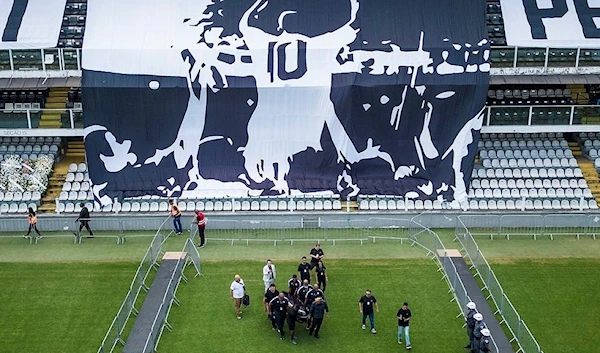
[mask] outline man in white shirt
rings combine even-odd
[[[241,319],[242,312],[240,310],[242,300],[245,294],[245,286],[243,281],[239,275],[235,275],[234,280],[231,284],[230,291],[231,297],[234,303],[237,319]]]
[[[263,268],[263,279],[265,286],[265,292],[269,289],[270,285],[275,281],[276,275],[275,265],[273,265],[270,259],[268,259],[266,264]]]

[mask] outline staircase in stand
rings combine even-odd
[[[577,104],[589,104],[589,95],[585,87],[585,85],[581,84],[575,84],[571,85],[567,85],[567,87],[571,92],[571,97],[575,102]]]
[[[85,161],[85,157],[84,142],[82,141],[68,141],[68,145],[66,153],[66,157],[71,157],[79,161],[75,162],[71,162],[73,163],[77,163],[77,164],[86,162]]]
[[[66,105],[68,101],[68,97],[69,87],[52,87],[50,89],[48,97],[45,104],[44,109],[58,109],[56,110],[44,110],[41,116],[39,124],[40,128],[63,128],[62,119],[62,115],[66,113]]]
[[[37,207],[39,212],[55,212],[56,208],[56,200],[59,196],[66,178],[70,164],[74,163],[77,164],[85,162],[85,156],[83,148],[83,141],[68,141],[66,153],[64,158],[55,164],[53,172],[48,182],[48,187],[42,199],[41,206]]]
[[[597,203],[600,203],[600,179],[597,171],[594,165],[594,162],[586,158],[583,154],[580,147],[577,142],[569,142],[569,147],[573,153],[573,155],[577,160],[578,164],[587,183]]]

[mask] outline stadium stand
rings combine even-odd
[[[48,178],[52,171],[54,163],[59,154],[60,138],[27,137],[17,138],[10,138],[6,137],[1,140],[0,149],[0,213],[9,213],[26,212],[28,206],[35,210],[40,205],[42,196],[48,186]]]
[[[68,0],[66,5],[58,43],[57,47],[62,48],[81,48],[84,35],[87,10],[87,0]]]
[[[479,162],[475,166],[472,175],[468,204],[461,204],[457,202],[447,203],[440,200],[423,200],[399,199],[394,196],[363,195],[359,197],[359,209],[364,210],[434,210],[467,208],[473,210],[577,210],[598,209],[597,202],[576,159],[573,154],[566,139],[561,134],[551,133],[535,133],[533,134],[482,134],[478,147]],[[587,146],[594,146],[588,139]],[[600,148],[600,141],[595,144]]]

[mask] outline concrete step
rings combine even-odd
[[[53,103],[46,103],[45,105],[45,109],[65,109],[66,105],[66,102],[55,102]]]
[[[46,99],[46,107],[48,103],[54,103],[52,104],[58,103],[63,104],[64,107],[68,101],[68,100],[67,96],[51,96]]]

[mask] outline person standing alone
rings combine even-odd
[[[239,275],[235,275],[234,280],[230,286],[230,293],[231,297],[234,302],[235,311],[238,320],[241,319],[242,312],[240,310],[242,300],[246,292],[244,282]]]
[[[87,238],[93,238],[93,233],[89,225],[90,218],[90,214],[88,209],[85,205],[84,203],[80,203],[81,209],[79,215],[79,216],[76,221],[80,222],[79,223],[79,235],[80,235],[82,228],[83,230],[84,226],[89,233],[89,237]]]
[[[173,223],[175,231],[176,234],[179,235],[183,234],[182,230],[181,219],[181,212],[179,208],[173,199],[169,200],[170,210],[170,214],[173,219]]]
[[[199,247],[202,248],[205,246],[205,233],[206,219],[202,212],[196,209],[195,213],[196,215],[194,220],[193,223],[197,224],[199,237],[200,239]]]
[[[31,233],[32,229],[37,233],[37,238],[41,238],[41,235],[37,227],[37,217],[35,212],[30,206],[28,209],[28,214],[27,218],[29,226],[28,231],[26,235],[24,235],[24,238],[29,238]]]
[[[397,314],[398,324],[398,343],[401,344],[402,342],[402,336],[404,332],[406,348],[408,351],[412,348],[410,343],[409,328],[409,322],[412,316],[410,309],[408,307],[408,303],[404,302],[402,307],[398,310]]]
[[[269,286],[275,281],[276,275],[275,265],[273,265],[270,259],[268,259],[266,264],[263,268],[263,279],[265,287],[265,291],[269,290]]]
[[[362,315],[362,329],[365,330],[366,328],[366,318],[369,317],[370,325],[371,329],[371,333],[376,334],[376,330],[374,320],[374,310],[379,311],[378,304],[376,298],[372,294],[370,290],[367,290],[365,294],[360,298],[359,303],[359,311]]]

